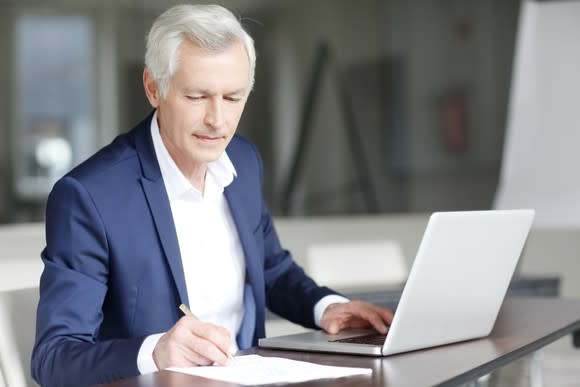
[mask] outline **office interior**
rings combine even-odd
[[[394,0],[330,1],[284,1],[248,0],[222,3],[239,14],[256,41],[258,56],[255,88],[238,131],[257,143],[266,167],[265,189],[272,212],[281,215],[310,215],[411,212],[438,209],[488,208],[492,205],[501,160],[511,68],[519,5],[519,1],[434,1],[425,3]],[[145,35],[156,15],[176,1],[2,1],[2,56],[3,96],[1,129],[5,139],[1,148],[3,189],[0,199],[0,219],[4,222],[42,220],[42,205],[53,179],[141,120],[150,110],[143,93],[141,81]],[[289,190],[289,182],[300,131],[306,125],[308,132],[303,161]],[[38,159],[37,155],[51,141],[59,160]],[[310,119],[303,119],[309,101]],[[368,180],[357,177],[369,169]],[[352,120],[344,111],[352,108]],[[357,141],[350,140],[353,131]]]
[[[514,87],[518,41],[525,0],[356,0],[240,0],[215,2],[234,10],[255,40],[258,55],[255,86],[237,132],[256,142],[265,163],[264,192],[283,241],[307,269],[311,245],[350,241],[354,252],[361,242],[383,239],[399,244],[405,267],[410,268],[429,214],[435,211],[498,209],[497,198],[506,157]],[[182,2],[174,0],[28,0],[0,0],[0,136],[0,229],[28,258],[37,260],[43,242],[42,225],[46,198],[55,180],[121,133],[128,131],[151,111],[141,87],[145,36],[155,17],[170,6]],[[517,273],[529,277],[559,278],[559,296],[580,298],[579,230],[572,222],[533,227]],[[571,168],[563,155],[562,170]],[[19,253],[5,260],[13,264]],[[5,248],[4,256],[16,251]],[[579,3],[554,1],[537,3]]]

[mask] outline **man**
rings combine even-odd
[[[304,326],[322,328],[334,334],[345,327],[373,327],[384,333],[392,312],[360,301],[349,301],[329,289],[316,285],[281,247],[261,192],[262,164],[255,146],[234,134],[254,80],[255,55],[253,41],[230,12],[220,6],[176,6],[163,13],[154,23],[148,37],[143,79],[146,95],[155,112],[129,132],[121,136],[58,181],[49,196],[46,217],[47,246],[42,253],[45,268],[41,278],[36,341],[32,358],[32,371],[36,381],[45,386],[83,385],[109,381],[175,366],[226,364],[231,353],[256,345],[264,333],[265,308]],[[180,315],[180,303],[189,305],[198,318]]]

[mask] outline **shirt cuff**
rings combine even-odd
[[[315,305],[314,310],[314,318],[316,326],[322,328],[321,324],[321,320],[325,310],[330,304],[337,303],[346,303],[351,301],[343,296],[335,295],[328,295],[319,300]]]
[[[160,333],[158,334],[154,334],[146,337],[141,346],[138,353],[137,362],[138,369],[141,374],[151,373],[159,370],[156,365],[153,359],[153,351],[159,340],[164,333]]]

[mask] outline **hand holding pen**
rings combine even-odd
[[[179,307],[179,308],[185,316],[191,317],[197,320],[199,320],[195,314],[191,311],[187,305],[183,304],[182,303]],[[231,347],[232,346],[228,347],[228,352],[227,350],[226,354],[230,360],[231,359],[233,358],[232,352],[231,354],[230,350],[231,352]]]
[[[153,351],[153,358],[159,370],[171,367],[187,367],[199,365],[227,365],[232,355],[230,351],[232,340],[228,330],[210,323],[204,322],[196,318],[184,304],[180,309],[187,315],[177,321],[175,325],[160,338]]]

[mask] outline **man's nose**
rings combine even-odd
[[[224,116],[223,115],[223,101],[219,98],[211,98],[208,102],[205,114],[205,124],[213,128],[218,129],[223,125]]]

